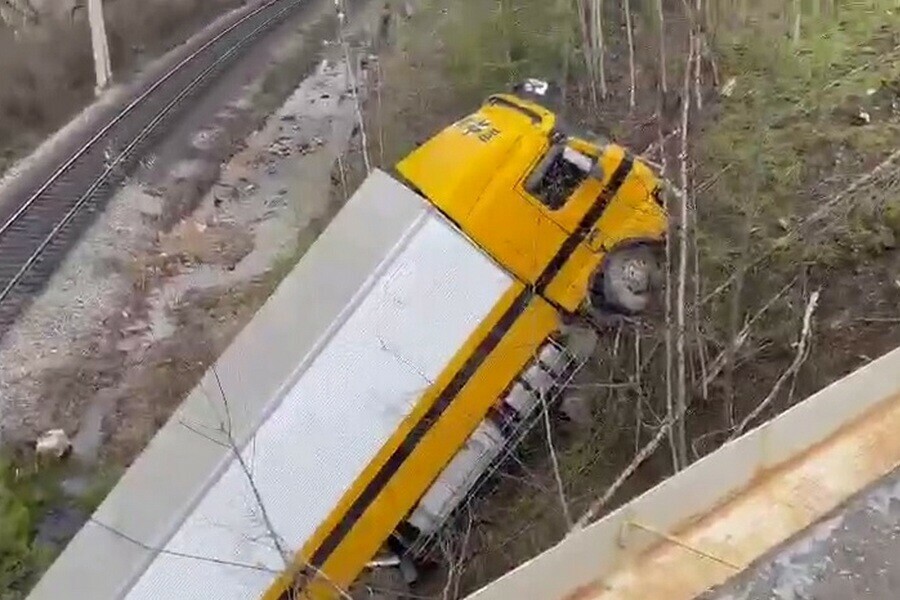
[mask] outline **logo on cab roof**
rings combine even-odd
[[[463,135],[468,136],[474,136],[482,142],[488,142],[495,137],[500,134],[500,130],[493,126],[487,118],[474,115],[465,118],[458,122],[454,125],[461,130]]]

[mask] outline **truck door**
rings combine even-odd
[[[543,292],[561,307],[571,311],[577,310],[586,296],[590,280],[602,257],[602,244],[596,224],[601,219],[607,205],[603,191],[609,186],[615,171],[624,155],[624,151],[615,147],[608,148],[599,158],[586,154],[586,144],[571,140],[551,148],[522,182],[520,192],[527,203],[534,205],[546,221],[556,223],[566,234],[569,243],[563,262],[557,264]],[[561,244],[558,250],[566,247]]]
[[[496,172],[465,221],[465,230],[500,263],[523,281],[534,283],[569,235],[556,221],[548,217],[540,203],[526,196],[521,187],[523,172],[522,165],[533,161],[534,156],[541,154],[541,149],[534,146],[545,141],[535,136],[520,139],[503,164]]]
[[[585,227],[591,228],[595,224],[584,222],[597,202],[602,190],[608,183],[617,163],[621,160],[622,152],[607,152],[599,159],[586,153],[569,143],[554,145],[523,181],[522,192],[531,202],[539,206],[542,213],[570,235]]]

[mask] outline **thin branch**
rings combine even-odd
[[[447,572],[447,580],[441,595],[442,600],[454,600],[459,597],[459,589],[463,572],[466,562],[466,558],[468,546],[474,520],[472,516],[471,511],[467,511],[466,527],[459,548],[459,552],[455,553],[451,551],[451,542],[443,540],[439,545],[446,561],[448,565]]]
[[[384,136],[384,128],[382,112],[382,97],[383,73],[381,69],[380,61],[375,61],[375,72],[376,80],[375,84],[376,100],[376,116],[378,128],[379,160],[379,165],[384,166],[385,157]]]
[[[679,134],[680,130],[677,128],[663,135],[660,128],[659,134],[657,140],[648,145],[646,149],[637,156],[644,160],[645,160],[664,150],[663,146],[669,139]],[[661,168],[660,172],[661,174],[666,170]]]
[[[900,43],[885,53],[879,53],[875,59],[854,68],[837,78],[831,81],[823,87],[822,91],[827,91],[843,83],[851,77],[874,66],[876,66],[888,60],[896,60],[896,56],[900,50]]]
[[[138,547],[154,554],[164,555],[221,565],[274,574],[278,574],[280,571],[271,569],[262,565],[256,564],[243,563],[212,557],[198,555],[168,550],[164,548],[153,547],[107,524],[100,521],[91,516],[88,521]]]
[[[229,448],[228,444],[214,438],[213,436],[203,432],[197,427],[183,420],[179,420],[179,424],[198,436],[216,445],[226,449]]]
[[[229,403],[215,365],[213,365],[212,370],[224,406],[226,411],[227,419],[226,423],[222,425],[221,432],[226,435],[231,452],[244,474],[261,514],[265,528],[275,548],[281,557],[286,569],[292,564],[291,555],[285,547],[282,538],[277,533],[261,494],[254,480],[253,475],[242,454],[233,436],[232,423],[230,413]]]
[[[741,330],[731,341],[728,347],[724,350],[710,363],[709,372],[704,383],[708,385],[717,378],[727,364],[729,352],[735,353],[742,347],[749,337],[752,326],[790,289],[794,286],[797,281],[797,277],[795,277],[770,298],[745,324]]]
[[[246,461],[233,435],[233,427],[229,403],[216,367],[214,364],[211,369],[218,388],[225,411],[226,418],[225,422],[221,423],[219,432],[227,436],[229,449],[245,477],[260,513],[267,535],[282,559],[285,572],[291,572],[294,564],[293,554],[285,548],[283,539],[279,535],[269,514],[261,493],[255,482],[252,471]],[[334,589],[337,594],[346,600],[352,600],[351,596],[315,565],[304,562],[301,567],[312,571]]]
[[[785,243],[793,240],[808,226],[820,220],[831,212],[835,207],[844,202],[847,198],[879,176],[900,160],[900,148],[898,148],[871,170],[856,179],[848,186],[825,203],[782,236],[770,249],[762,253],[742,268],[740,273],[745,273],[757,266],[780,249],[784,247]],[[702,301],[704,305],[730,287],[737,279],[739,273],[735,272],[728,278],[704,297]]]
[[[634,373],[633,378],[637,391],[637,397],[635,411],[635,419],[636,419],[634,440],[635,444],[635,454],[639,451],[642,430],[643,410],[643,403],[644,395],[641,383],[642,378],[641,365],[641,333],[639,328],[635,326],[634,359]]]
[[[595,383],[573,384],[566,386],[566,389],[572,390],[583,389],[627,389],[634,388],[638,385],[633,382],[599,382]]]
[[[552,437],[552,428],[549,411],[549,407],[546,401],[545,395],[541,392],[540,397],[545,429],[546,439],[557,488],[557,492],[560,505],[566,524],[567,529],[571,528],[573,523],[567,499],[566,500],[564,485],[560,470],[558,458]]]
[[[673,425],[678,420],[683,418],[684,414],[676,412],[668,416],[655,435],[637,454],[630,464],[626,467],[603,494],[591,503],[589,507],[570,530],[570,534],[585,528],[598,516],[600,512],[628,479],[641,465],[648,458],[654,453],[663,440],[669,435]]]
[[[343,160],[343,154],[339,153],[337,157],[337,164],[339,171],[343,200],[345,201],[349,199],[349,196],[345,168]]]
[[[803,319],[801,331],[794,360],[788,368],[778,379],[765,399],[757,405],[733,431],[728,440],[732,440],[740,436],[749,424],[761,414],[774,400],[787,380],[796,375],[804,363],[808,354],[807,350],[811,333],[812,316],[818,305],[820,294],[818,290],[811,294],[807,304]]]

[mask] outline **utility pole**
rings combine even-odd
[[[105,27],[102,0],[87,0],[88,8],[88,15],[91,32],[92,47],[95,67],[96,82],[95,93],[99,95],[111,82],[112,76],[108,42]]]

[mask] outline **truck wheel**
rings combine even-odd
[[[628,315],[636,315],[646,311],[651,302],[658,278],[659,268],[656,254],[649,245],[636,245],[611,252],[605,259],[603,264],[596,274],[591,285],[590,296],[591,308],[604,312],[616,312]]]

